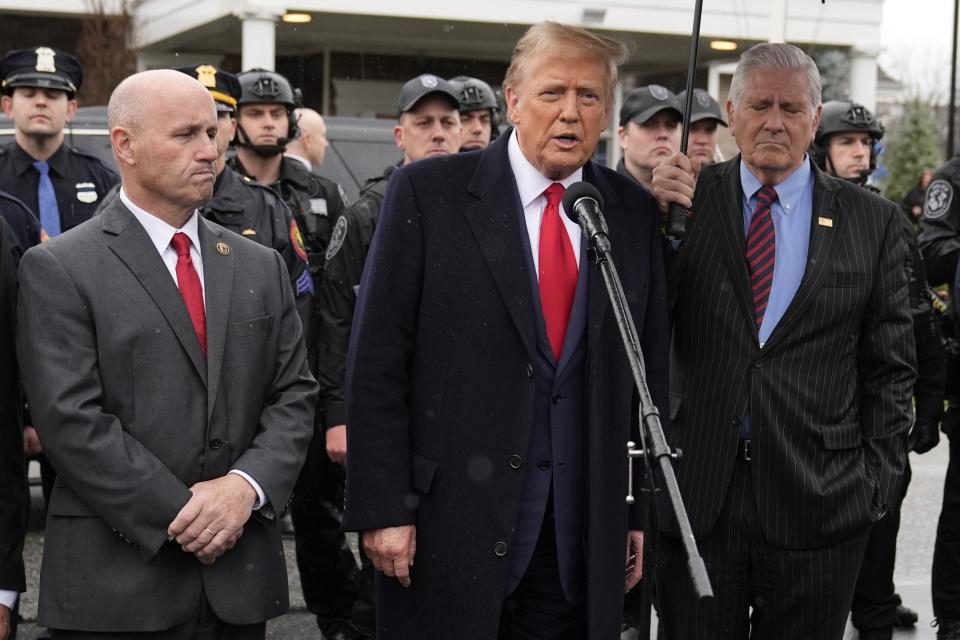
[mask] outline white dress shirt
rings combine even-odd
[[[199,249],[198,212],[194,212],[183,226],[178,229],[133,203],[122,188],[119,195],[123,203],[141,224],[163,260],[175,284],[178,284],[176,269],[178,258],[177,254],[171,243],[174,234],[180,232],[186,234],[190,240],[190,256],[200,281],[205,305],[205,290],[203,270],[202,255]],[[266,505],[266,497],[260,485],[249,474],[237,469],[231,469],[229,473],[241,476],[255,489],[258,498],[252,509],[257,510]]]
[[[535,269],[539,281],[539,241],[541,222],[547,200],[543,192],[555,181],[542,175],[539,170],[530,163],[524,155],[519,144],[515,128],[508,143],[508,156],[518,189],[521,204],[523,208]],[[569,236],[577,263],[579,269],[581,244],[581,231],[579,225],[566,217],[561,203],[560,210],[560,217]],[[583,168],[579,168],[569,176],[558,182],[567,189],[571,184],[582,181]]]
[[[19,593],[15,591],[0,590],[0,604],[6,607],[12,611],[17,601]]]

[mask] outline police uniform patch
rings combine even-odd
[[[422,85],[426,88],[433,88],[438,85],[438,81],[436,76],[429,74],[424,74],[420,79]]]
[[[327,216],[328,214],[328,210],[327,203],[325,198],[310,198],[310,212],[316,215]]]
[[[649,91],[652,97],[658,100],[667,100],[669,96],[667,89],[659,85],[651,84],[649,87]]]
[[[96,185],[91,182],[82,182],[75,184],[77,200],[85,204],[92,204],[98,200],[98,195],[96,191]]]
[[[710,107],[710,99],[708,95],[704,93],[695,92],[694,95],[698,104],[702,107],[706,108]]]
[[[923,216],[928,219],[938,219],[945,215],[949,210],[952,202],[953,195],[953,187],[947,180],[939,179],[932,182],[929,186],[926,193],[924,205]]]
[[[303,261],[307,263],[308,259],[301,233],[295,219],[291,219],[290,226],[290,240],[296,254]]]
[[[347,219],[342,215],[337,221],[331,234],[331,238],[326,251],[325,257],[327,261],[331,260],[339,251],[343,244],[347,235],[348,226]]]

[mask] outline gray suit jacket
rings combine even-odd
[[[188,620],[199,602],[201,588],[220,618],[234,624],[255,623],[286,612],[288,604],[285,565],[276,520],[258,513],[249,521],[238,544],[209,568],[167,540],[166,528],[189,498],[189,485],[240,469],[256,479],[276,513],[286,506],[311,437],[316,384],[308,372],[301,331],[285,267],[279,255],[201,218],[199,224],[207,314],[208,358],[204,359],[182,298],[149,236],[118,198],[98,216],[63,235],[28,251],[22,260],[18,347],[32,416],[48,456],[60,473],[49,506],[40,590],[39,621],[47,627],[99,631],[142,631],[163,629]]]
[[[782,548],[820,548],[859,535],[893,503],[906,463],[905,435],[910,423],[915,358],[904,268],[906,249],[897,207],[864,189],[814,170],[813,210],[806,270],[792,303],[761,350],[754,325],[743,228],[739,156],[727,162],[704,168],[698,178],[691,223],[670,273],[674,325],[670,443],[684,451],[676,472],[695,535],[706,536],[715,526],[733,470],[742,417],[749,414],[752,451],[751,476],[760,526],[769,543]],[[669,530],[673,519],[662,518]]]

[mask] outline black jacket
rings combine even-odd
[[[389,166],[382,175],[366,181],[356,202],[348,206],[336,223],[326,253],[326,263],[317,293],[320,322],[316,377],[320,386],[320,400],[327,428],[345,424],[344,399],[344,383],[347,351],[357,294],[366,259],[379,218],[381,206],[389,177],[397,167]]]

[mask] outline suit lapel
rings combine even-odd
[[[726,265],[741,311],[752,326],[754,324],[753,307],[749,277],[745,257],[745,238],[743,230],[744,218],[742,205],[743,193],[739,172],[740,160],[730,163],[716,184],[714,199],[720,206],[722,219],[718,220],[720,231],[716,236],[722,244],[721,254]]]
[[[529,276],[524,260],[524,247],[520,234],[527,231],[519,227],[518,211],[522,210],[507,153],[508,136],[504,135],[483,153],[467,191],[477,199],[465,209],[465,215],[508,311],[531,358],[536,358],[536,336]]]
[[[774,347],[803,314],[806,308],[821,287],[823,279],[832,261],[834,240],[838,234],[843,232],[844,220],[836,204],[837,188],[811,163],[814,176],[813,203],[810,237],[805,271],[799,287],[783,316],[772,333],[766,347]],[[833,224],[829,227],[821,225],[817,222],[820,217],[831,219]]]
[[[136,277],[155,303],[177,337],[204,383],[207,384],[207,366],[202,354],[198,340],[184,302],[176,285],[155,246],[142,226],[118,197],[100,214],[104,232],[114,237],[108,243],[109,247]]]
[[[212,415],[219,387],[226,340],[227,325],[234,283],[234,254],[230,247],[229,241],[222,236],[222,230],[201,217],[199,221],[199,234],[202,255],[206,306],[208,393],[208,412]]]

